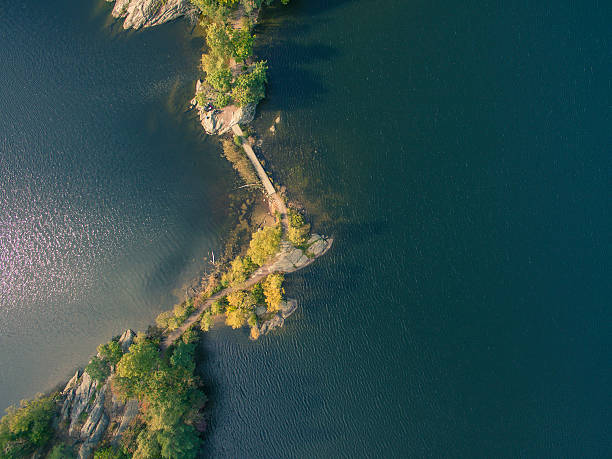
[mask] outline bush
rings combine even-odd
[[[243,142],[242,137],[237,135],[234,135],[233,137],[234,143],[237,145],[235,146],[241,147]]]

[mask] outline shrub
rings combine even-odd
[[[107,379],[110,374],[110,369],[108,365],[105,361],[101,359],[96,356],[94,356],[86,367],[85,370],[92,378],[102,383]]]

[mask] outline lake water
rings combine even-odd
[[[286,290],[301,306],[283,330],[251,343],[246,333],[216,328],[205,339],[206,360],[203,367],[213,415],[203,452],[204,457],[543,457],[609,457],[611,453],[611,293],[610,110],[609,5],[562,2],[550,7],[525,1],[506,5],[425,2],[348,0],[292,0],[290,7],[266,10],[259,27],[257,55],[268,60],[270,71],[269,97],[260,107],[255,126],[262,135],[268,168],[305,206],[317,229],[337,238],[332,251],[305,270],[288,276]],[[221,243],[227,193],[234,184],[230,168],[182,108],[191,91],[201,42],[180,22],[144,32],[124,34],[108,20],[108,6],[64,1],[62,15],[49,6],[16,9],[0,15],[3,37],[13,44],[0,50],[4,80],[0,95],[2,226],[2,326],[0,342],[1,401],[8,403],[48,387],[93,353],[96,344],[125,327],[144,328],[160,310],[175,301],[171,293],[196,274],[201,257]],[[280,114],[275,135],[267,129]]]

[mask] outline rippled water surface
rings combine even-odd
[[[231,172],[214,144],[203,141],[195,125],[183,113],[193,83],[200,41],[188,37],[189,27],[183,23],[137,34],[125,34],[108,19],[109,7],[105,2],[25,2],[0,12],[2,84],[0,88],[0,288],[0,404],[4,406],[52,387],[95,352],[96,345],[127,328],[144,329],[161,309],[172,306],[185,291],[182,286],[196,276],[208,251],[218,247],[225,218],[226,195],[232,184]]]
[[[286,290],[301,306],[283,329],[254,343],[246,334],[216,327],[205,340],[203,373],[211,400],[212,420],[203,450],[204,457],[610,457],[611,402],[610,209],[609,23],[612,18],[608,5],[560,2],[549,8],[535,2],[510,2],[506,5],[366,0],[291,0],[290,7],[267,10],[258,28],[258,53],[270,66],[269,98],[261,105],[257,122],[269,170],[304,204],[317,229],[337,237],[332,251],[305,270],[288,276]],[[0,15],[2,36],[13,44],[0,49],[4,84],[0,86],[2,297],[0,400],[6,403],[50,385],[93,352],[96,344],[124,327],[143,328],[197,268],[197,260],[218,243],[233,176],[214,145],[203,140],[192,119],[179,112],[192,87],[200,43],[181,22],[145,32],[122,34],[107,21],[108,5],[64,0],[62,15],[50,6],[11,8]],[[281,115],[274,135],[268,127]]]

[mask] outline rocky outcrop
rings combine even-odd
[[[115,18],[125,18],[123,25],[123,29],[138,29],[142,27],[149,27],[161,24],[183,16],[197,17],[197,9],[191,4],[189,0],[116,0],[112,13]],[[115,0],[106,0],[110,2]]]
[[[330,246],[331,244],[329,240],[317,234],[313,234],[307,243],[307,252],[313,257],[318,257],[324,253]]]
[[[105,394],[107,389],[108,383],[103,386],[103,387],[98,393],[95,400],[92,408],[88,417],[86,421],[83,425],[80,432],[80,436],[82,440],[86,440],[91,437],[99,423],[99,422],[104,414],[104,406]]]
[[[297,308],[297,301],[293,299],[288,299],[280,303],[279,307],[279,311],[270,318],[262,322],[257,331],[253,336],[255,340],[256,338],[254,336],[258,336],[266,334],[273,330],[284,326],[285,319],[295,312]]]
[[[106,430],[108,426],[109,422],[108,416],[103,412],[99,421],[96,425],[95,429],[91,435],[81,446],[79,450],[78,457],[80,459],[87,459],[91,458],[94,449],[100,441]]]
[[[324,237],[314,233],[306,244],[306,250],[294,247],[289,243],[285,241],[282,245],[280,254],[271,266],[270,271],[291,272],[300,269],[313,262],[315,258],[319,257],[329,249],[333,243],[333,239]]]
[[[75,391],[72,403],[72,408],[70,412],[70,426],[68,432],[70,436],[74,436],[77,431],[77,426],[80,420],[81,414],[88,409],[92,397],[95,393],[97,381],[92,380],[90,376],[87,372],[83,372],[80,384]]]
[[[122,352],[126,353],[133,342],[134,339],[136,335],[131,329],[127,329],[121,336],[118,341],[121,346]]]
[[[108,380],[102,387],[84,370],[81,374],[78,370],[67,384],[62,392],[63,402],[60,413],[60,420],[68,423],[68,436],[71,437],[78,450],[78,458],[83,459],[91,458],[95,449],[107,434],[108,427],[111,421],[117,426],[116,430],[108,432],[108,436],[114,444],[118,443],[123,433],[133,419],[138,415],[139,409],[138,401],[131,399],[125,403],[115,397],[110,388]],[[124,351],[128,351],[135,337],[135,333],[127,329],[121,336],[118,341]]]
[[[137,399],[131,399],[126,402],[121,419],[112,439],[113,444],[117,444],[120,440],[121,436],[126,429],[139,412],[139,404]]]
[[[211,109],[207,111],[205,107],[200,106],[197,102],[195,96],[190,103],[196,107],[199,115],[200,121],[206,133],[212,135],[216,134],[221,135],[231,130],[232,126],[239,124],[245,124],[249,123],[254,119],[256,108],[256,104],[250,104],[244,107],[239,107],[234,105],[230,105],[220,109]],[[204,90],[204,83],[199,79],[196,83],[196,95]]]

